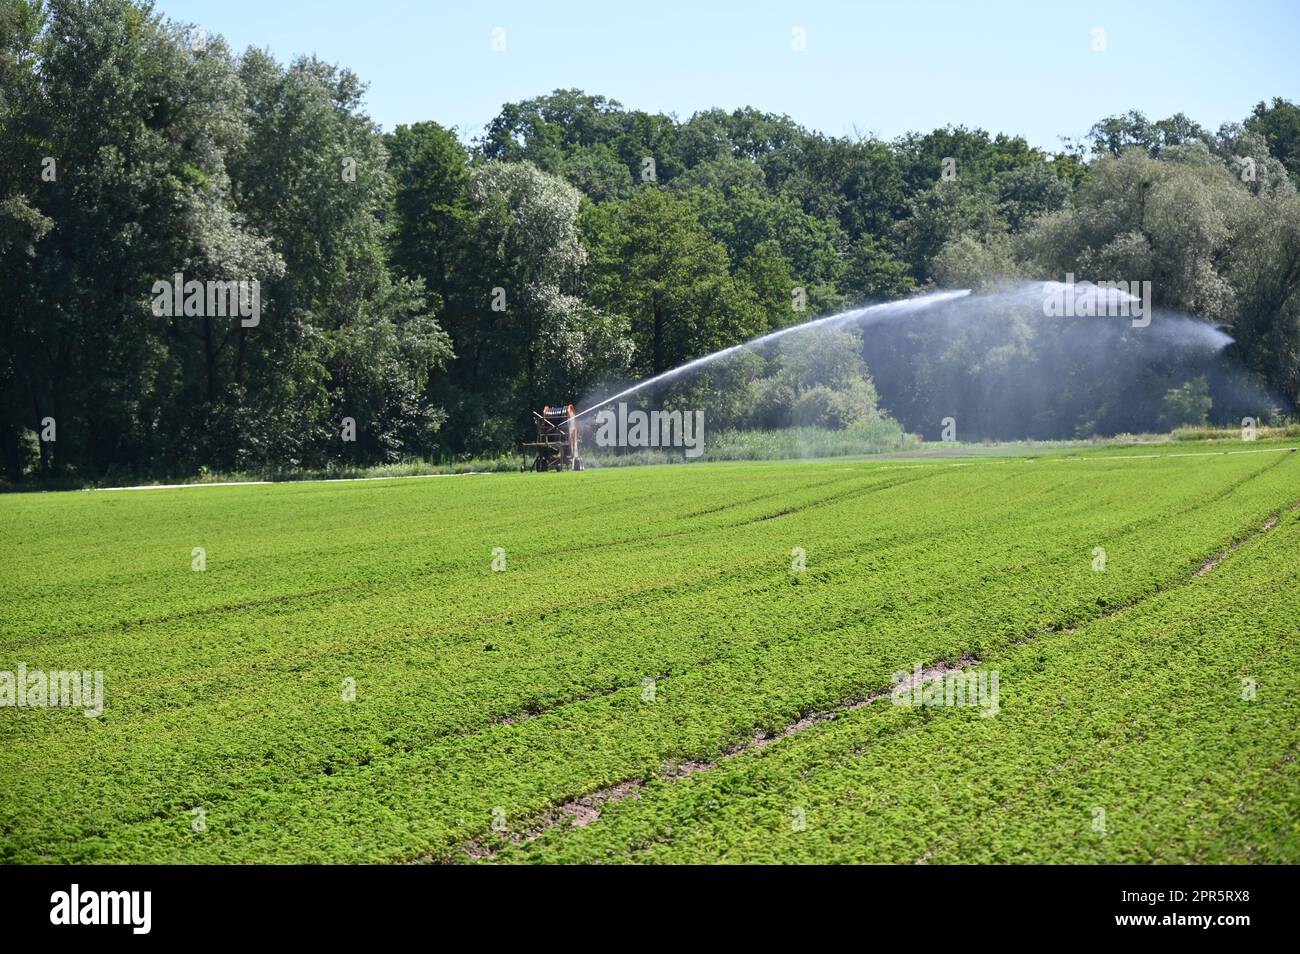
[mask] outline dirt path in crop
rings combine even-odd
[[[605,808],[630,798],[638,798],[645,785],[639,778],[626,780],[570,799],[530,818],[525,824],[494,834],[486,833],[442,852],[417,859],[421,863],[455,863],[459,861],[490,861],[497,856],[501,838],[513,845],[525,844],[558,827],[583,828],[599,820]],[[809,730],[841,715],[867,707],[900,691],[907,691],[980,664],[982,660],[973,654],[966,654],[956,661],[940,660],[910,674],[894,688],[876,690],[836,706],[808,714],[772,734],[757,730],[751,738],[735,745],[714,759],[677,761],[666,764],[659,772],[659,778],[675,780],[713,769],[740,755],[764,749],[772,744]],[[1189,576],[1110,609],[1083,625],[1087,625],[1124,613],[1208,574],[1234,551],[1277,526],[1281,509],[1267,518],[1261,526],[1242,535],[1212,557]],[[1048,627],[1027,634],[1011,642],[1007,648],[1019,646],[1045,635],[1075,632],[1074,628]],[[943,846],[936,845],[915,860],[922,864]],[[1300,500],[1286,507],[1293,512],[1300,508]]]
[[[979,658],[968,655],[955,662],[941,662],[917,672],[913,671],[891,689],[877,691],[836,707],[811,713],[771,734],[756,731],[753,737],[732,747],[715,759],[686,761],[669,763],[660,772],[660,778],[678,779],[713,769],[739,755],[760,750],[843,714],[867,707],[898,692],[906,692],[979,664]],[[557,827],[582,828],[600,819],[604,807],[638,796],[645,785],[640,779],[630,779],[569,800],[533,818],[523,827],[502,833],[502,837],[514,845],[524,844]],[[422,861],[455,861],[457,852],[474,861],[492,860],[499,849],[491,845],[489,836],[482,836],[463,844],[449,855],[441,858],[426,858]]]

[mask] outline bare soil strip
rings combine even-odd
[[[1195,572],[1195,576],[1199,577],[1207,574],[1223,561],[1229,554],[1237,549],[1250,539],[1273,528],[1279,520],[1279,516],[1275,514],[1268,518],[1259,530],[1253,532],[1242,538],[1235,541],[1227,548],[1214,555]],[[1290,508],[1294,510],[1299,503]]]
[[[919,675],[914,671],[894,687],[876,692],[833,708],[812,713],[772,734],[756,731],[752,738],[734,746],[714,760],[698,760],[670,763],[661,769],[660,778],[677,779],[715,768],[723,762],[750,751],[759,750],[845,713],[866,707],[899,691],[907,691],[978,664],[981,660],[968,654],[956,662],[941,662],[924,669]],[[544,812],[519,829],[499,834],[514,845],[531,841],[555,827],[583,828],[600,818],[604,807],[631,797],[639,797],[644,783],[638,779],[630,779],[567,801]],[[472,860],[489,860],[497,854],[489,836],[482,836],[464,844],[440,860],[453,862],[458,853]],[[439,860],[429,856],[424,861]]]

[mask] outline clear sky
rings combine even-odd
[[[1300,0],[1039,2],[956,0],[871,3],[641,0],[497,2],[413,0],[157,0],[156,8],[171,18],[223,34],[237,52],[255,44],[283,59],[308,53],[349,67],[369,84],[368,111],[384,127],[430,119],[472,138],[504,104],[569,86],[608,96],[627,106],[686,118],[701,108],[750,106],[787,115],[806,126],[836,135],[871,132],[884,138],[952,123],[1024,135],[1033,144],[1055,150],[1062,135],[1080,137],[1098,118],[1136,107],[1154,119],[1182,111],[1209,128],[1245,118],[1254,103],[1277,96],[1300,100]],[[504,30],[505,51],[492,50],[495,28]],[[805,50],[795,51],[795,28],[803,29]]]

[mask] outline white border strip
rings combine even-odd
[[[489,476],[494,472],[465,472],[456,474],[399,475],[374,477],[304,479],[277,481],[264,480],[221,482],[200,482],[177,484],[118,487],[84,488],[82,492],[97,492],[183,489],[207,487],[232,487],[299,484],[316,484],[375,481],[461,477],[470,476]]]
[[[1040,460],[1079,461],[1102,461],[1140,459],[1182,458],[1266,453],[1297,452],[1297,447],[1283,447],[1248,450],[1200,452],[1190,452],[1167,454],[1146,454],[1140,455],[1122,454],[1110,455],[1050,457],[1038,458]]]

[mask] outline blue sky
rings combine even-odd
[[[1180,110],[1210,128],[1245,117],[1256,101],[1278,95],[1300,100],[1300,1],[1215,2],[1001,2],[776,3],[759,0],[732,4],[646,0],[442,3],[423,0],[157,0],[161,13],[224,35],[238,52],[251,45],[267,48],[282,60],[309,53],[351,68],[369,85],[368,112],[385,127],[431,119],[473,137],[506,103],[570,86],[605,95],[627,106],[688,116],[699,109],[751,105],[834,135],[872,132],[884,138],[952,123],[1024,135],[1033,144],[1054,150],[1061,135],[1081,136],[1096,119],[1135,107],[1158,119]],[[492,32],[504,29],[505,52],[492,51]],[[806,50],[792,50],[795,27],[805,30]],[[1104,29],[1105,51],[1093,51],[1095,28]]]

